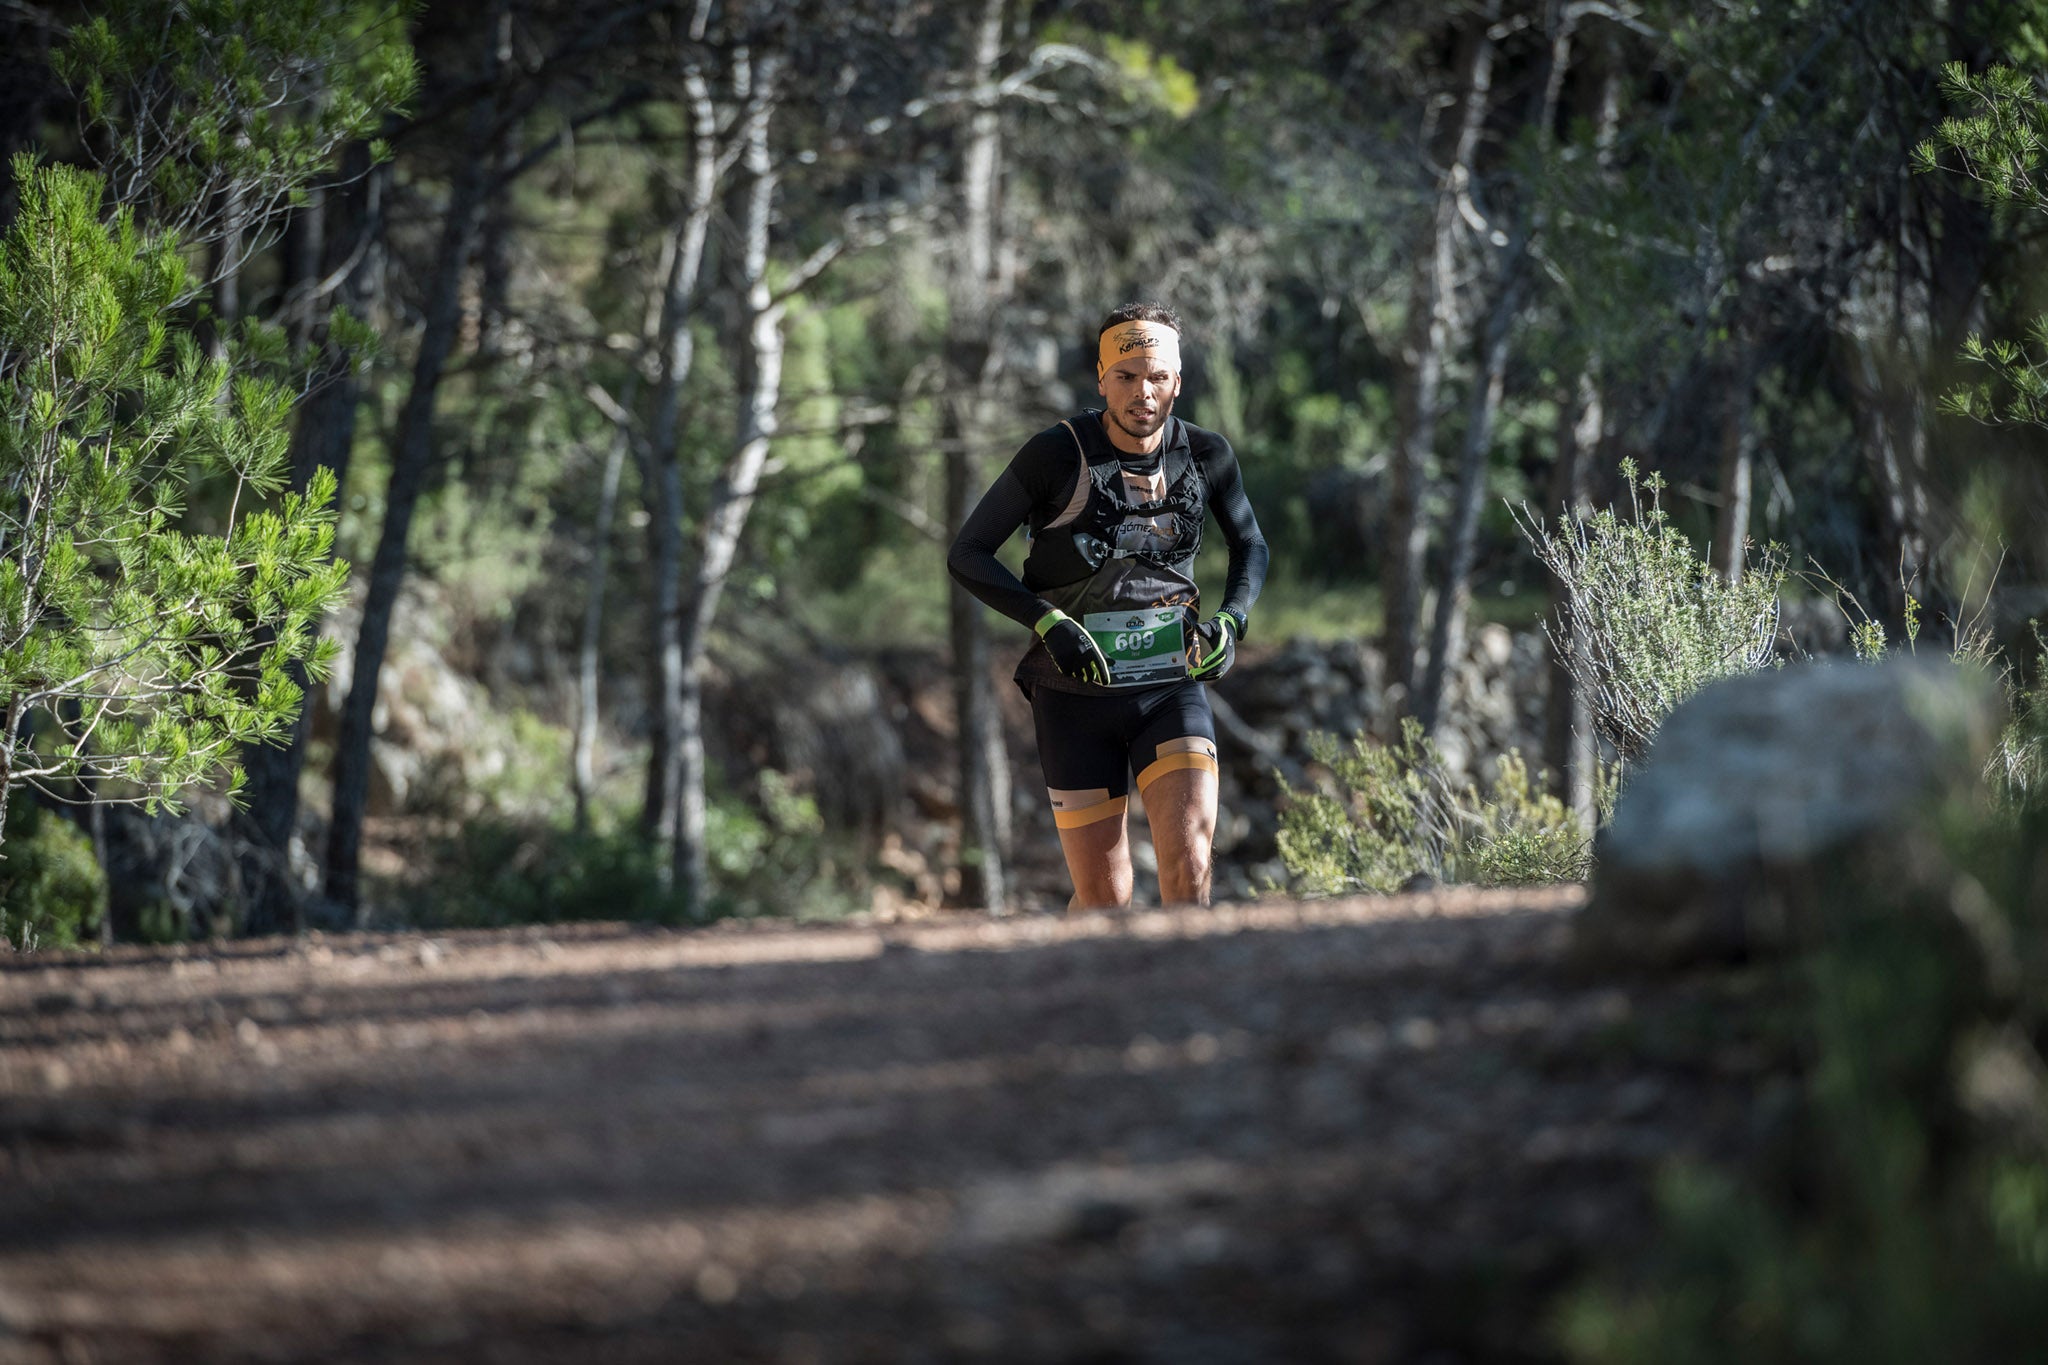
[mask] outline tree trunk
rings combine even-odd
[[[991,95],[985,95],[971,118],[961,164],[962,233],[953,263],[947,362],[947,396],[942,419],[950,532],[958,532],[981,487],[979,443],[985,430],[988,388],[995,361],[993,314],[994,211],[1000,150],[1000,120]],[[1006,907],[1010,777],[999,712],[990,684],[988,627],[983,606],[955,582],[948,589],[953,694],[958,738],[957,773],[960,819],[960,903],[998,913]],[[977,32],[970,76],[970,88],[983,91],[990,83],[1001,52],[1005,0],[986,0]]]
[[[1486,494],[1493,432],[1504,389],[1511,333],[1526,299],[1531,252],[1542,225],[1529,195],[1517,207],[1513,237],[1505,248],[1477,355],[1441,582],[1438,587],[1425,676],[1410,709],[1427,732],[1436,730],[1451,669],[1464,656],[1472,571],[1477,551],[1480,513]],[[1547,149],[1570,56],[1572,30],[1554,1],[1545,8],[1551,40],[1541,81],[1526,114],[1527,125],[1535,130],[1539,145]]]
[[[334,762],[333,811],[326,862],[326,896],[351,912],[359,912],[359,859],[371,760],[371,722],[394,609],[406,568],[409,527],[435,458],[433,419],[439,384],[461,324],[461,283],[492,172],[485,158],[467,158],[460,163],[443,220],[410,387],[392,445],[385,515],[372,561],[354,656],[349,695],[341,713]],[[471,146],[488,145],[497,119],[497,78],[509,39],[508,17],[501,2],[491,27],[493,38],[488,80],[471,111],[467,132]]]
[[[477,359],[490,364],[503,358],[511,312],[509,293],[512,272],[513,212],[510,194],[490,196],[481,213],[475,250],[478,269],[478,314],[475,337]],[[518,142],[514,130],[508,128],[497,142],[491,157],[493,178],[507,178],[518,159]]]
[[[86,824],[95,860],[102,869],[110,867],[110,851],[108,821],[108,807],[105,802],[93,801],[86,814]],[[111,946],[119,937],[123,926],[116,922],[111,886],[102,889],[100,896],[99,939],[102,946]],[[138,926],[134,926],[129,936],[139,938]]]
[[[1480,511],[1485,495],[1493,429],[1503,392],[1511,327],[1520,310],[1524,291],[1521,276],[1526,256],[1526,238],[1509,266],[1510,275],[1487,319],[1462,449],[1444,570],[1435,603],[1427,668],[1419,691],[1413,699],[1412,712],[1428,732],[1436,728],[1451,665],[1463,655],[1472,568],[1476,557]]]
[[[785,306],[773,299],[767,280],[769,238],[778,178],[770,150],[770,124],[779,97],[780,59],[766,55],[756,60],[750,78],[758,115],[748,123],[743,165],[750,178],[739,229],[745,339],[740,351],[740,403],[735,448],[713,488],[705,515],[699,555],[679,642],[681,654],[680,725],[677,747],[681,778],[677,834],[672,849],[673,877],[684,914],[701,918],[708,904],[706,759],[702,726],[704,666],[710,631],[754,498],[776,428],[784,349],[781,325]]]
[[[20,745],[21,703],[18,696],[11,696],[5,705],[4,714],[0,714],[0,856],[4,856],[6,825],[10,804],[17,753]]]
[[[1721,499],[1710,560],[1715,571],[1730,585],[1739,583],[1744,570],[1753,496],[1753,470],[1755,445],[1754,396],[1759,369],[1759,355],[1750,327],[1738,323],[1732,342],[1728,390],[1723,411],[1719,477]]]
[[[1548,691],[1545,718],[1544,761],[1556,778],[1559,794],[1588,831],[1596,821],[1598,748],[1589,704],[1575,683],[1569,667],[1553,647],[1548,656]],[[1605,405],[1596,363],[1589,361],[1579,374],[1572,397],[1561,410],[1558,439],[1559,452],[1550,489],[1550,505],[1546,513],[1580,521],[1591,513],[1587,474],[1589,461],[1601,448],[1605,424]],[[1560,624],[1567,620],[1564,583],[1557,576],[1550,575],[1550,621]],[[1566,650],[1577,649],[1577,641],[1567,637],[1554,643]]]
[[[1598,745],[1589,702],[1576,685],[1569,669],[1554,648],[1549,655],[1544,744],[1544,761],[1558,784],[1558,793],[1587,830],[1593,829],[1598,815]],[[1590,514],[1591,461],[1604,450],[1607,414],[1598,359],[1588,356],[1561,406],[1557,456],[1546,514],[1581,520]],[[1620,80],[1612,26],[1601,25],[1592,58],[1597,74],[1591,122],[1596,160],[1603,172],[1611,168],[1620,112]],[[1550,582],[1551,621],[1566,620],[1563,582],[1553,575]],[[1566,650],[1578,648],[1569,637],[1559,642]]]
[[[1399,692],[1404,711],[1414,687],[1414,670],[1428,534],[1422,501],[1434,442],[1444,357],[1451,329],[1449,260],[1437,251],[1449,226],[1433,227],[1428,246],[1416,256],[1404,348],[1409,366],[1408,381],[1400,395],[1399,440],[1391,461],[1384,534],[1384,638],[1388,688]]]
[[[309,352],[317,342],[318,325],[325,317],[310,296],[327,269],[328,187],[317,182],[307,187],[304,203],[289,214],[284,230],[280,254],[285,272],[281,296],[287,334],[295,355]],[[352,162],[354,147],[344,153],[344,164]]]
[[[1459,327],[1455,279],[1459,199],[1467,187],[1491,86],[1494,46],[1489,27],[1498,16],[1498,0],[1494,0],[1466,36],[1460,83],[1459,114],[1438,171],[1433,211],[1416,254],[1404,350],[1410,374],[1401,396],[1400,439],[1391,465],[1385,535],[1384,635],[1389,689],[1399,688],[1404,711],[1413,693],[1428,532],[1423,499],[1436,433],[1445,361]]]
[[[298,821],[300,783],[311,708],[311,683],[302,664],[293,663],[289,674],[306,695],[283,746],[251,745],[242,750],[247,806],[241,821],[241,877],[248,894],[245,928],[249,933],[274,933],[303,927],[302,893],[289,867],[290,841]],[[320,191],[300,216],[313,220],[294,226],[293,276],[284,295],[293,301],[323,278],[344,270],[334,303],[365,319],[372,312],[380,279],[382,170],[372,168],[367,146],[357,144],[344,156],[342,185]],[[310,389],[299,405],[292,446],[290,478],[292,491],[303,493],[320,467],[332,468],[339,483],[346,478],[361,388],[356,359],[322,343],[325,349],[313,367]],[[319,343],[324,313],[309,301],[300,307],[292,330],[308,345]]]
[[[641,827],[659,848],[672,849],[679,835],[683,781],[680,742],[687,719],[683,712],[683,603],[681,588],[684,535],[684,511],[679,445],[680,398],[694,360],[692,321],[719,181],[717,115],[704,73],[694,64],[684,70],[684,85],[691,113],[693,145],[690,188],[684,214],[668,247],[669,265],[657,327],[658,375],[642,482],[649,505],[649,550],[654,622],[650,662],[652,707],[651,746]],[[666,857],[656,860],[664,880],[672,875],[672,862]]]
[[[221,208],[221,223],[219,235],[210,246],[209,276],[211,280],[211,300],[213,316],[208,327],[208,350],[215,360],[227,358],[229,341],[243,308],[241,284],[242,280],[244,220],[243,203],[239,191],[229,191]],[[230,401],[230,391],[224,387],[217,400],[221,405]]]
[[[1888,550],[1884,588],[1892,621],[1904,620],[1907,594],[1925,600],[1930,589],[1924,578],[1930,563],[1932,509],[1926,486],[1927,438],[1924,401],[1917,385],[1899,382],[1887,373],[1877,351],[1882,342],[1871,336],[1842,338],[1849,353],[1850,408],[1875,485],[1882,528]]]
[[[616,431],[608,449],[601,482],[599,507],[593,532],[591,563],[578,650],[578,700],[572,740],[572,791],[575,807],[575,827],[578,833],[587,833],[590,827],[589,810],[595,785],[594,756],[599,717],[598,692],[599,659],[604,600],[610,563],[610,540],[629,434],[623,426]]]

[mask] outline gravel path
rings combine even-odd
[[[1567,969],[1562,951],[1578,889],[1460,893],[1099,917],[664,931],[621,926],[282,941],[0,960],[0,1362],[157,1361],[1169,1362],[1173,1365],[1554,1359],[1540,1321],[1592,1248],[1622,1253],[1645,1236],[1646,1174],[1668,1154],[1739,1148],[1755,1077],[1738,1050],[1670,1045],[1711,1029],[1710,982],[1590,980]]]

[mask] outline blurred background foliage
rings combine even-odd
[[[355,604],[329,624],[344,653],[288,759],[251,754],[258,819],[223,819],[225,926],[865,907],[881,883],[974,904],[949,720],[948,458],[983,486],[1027,435],[1093,400],[1089,344],[1100,313],[1133,296],[1169,299],[1189,322],[1186,416],[1231,437],[1275,557],[1251,641],[1371,639],[1386,658],[1390,711],[1442,725],[1434,674],[1458,664],[1473,622],[1534,626],[1556,594],[1510,511],[1570,519],[1615,501],[1624,459],[1662,479],[1670,522],[1726,574],[1746,540],[1822,568],[1896,638],[1913,602],[2018,642],[2048,600],[2041,434],[1951,397],[1987,380],[1972,343],[2024,342],[2043,305],[2041,237],[1953,139],[1915,157],[1948,119],[1999,93],[1969,83],[2009,66],[2008,104],[2038,108],[2045,12],[2036,0],[1707,7],[1656,0],[1090,2],[471,0],[405,8],[327,0],[333,69],[228,0],[122,8],[44,0],[6,7],[0,149],[114,168],[142,92],[169,90],[188,146],[282,138],[241,210],[233,180],[158,175],[128,201],[191,237],[210,290],[189,305],[200,333],[253,318],[284,327],[306,376],[298,461],[341,473],[339,554],[355,566]],[[869,791],[790,750],[791,722],[766,693],[822,659],[835,676],[813,730],[930,721]],[[663,701],[679,677],[704,695],[701,815],[658,770],[676,744]],[[375,145],[328,148],[321,82],[382,109]],[[1528,770],[1566,801],[1598,776],[1561,723]],[[750,326],[772,313],[777,380],[759,467],[742,459],[764,356]],[[188,88],[211,60],[236,74],[238,100],[211,107]],[[174,69],[150,64],[149,24],[179,32]],[[694,212],[704,228],[696,276],[674,291]],[[265,89],[305,98],[262,121],[242,113]],[[2024,385],[2024,352],[1982,350],[2005,367],[1990,380]],[[976,227],[974,149],[993,148]],[[922,821],[912,866],[883,849]],[[206,49],[235,24],[245,27],[231,60]],[[731,568],[698,577],[728,530]],[[710,588],[715,610],[664,635]],[[140,933],[116,896],[106,932]],[[865,686],[863,719],[829,718]],[[353,324],[375,340],[334,361]],[[757,242],[749,195],[772,195]]]
[[[202,288],[169,320],[219,353],[247,322],[275,328],[299,389],[293,485],[333,470],[352,600],[325,627],[342,652],[289,748],[248,750],[246,805],[201,798],[187,817],[104,812],[65,789],[23,798],[5,832],[0,928],[18,947],[388,924],[489,926],[558,919],[805,915],[1063,898],[1058,867],[974,814],[977,779],[1042,815],[1032,776],[956,764],[1000,693],[1015,632],[996,621],[984,667],[941,567],[962,508],[1027,436],[1090,402],[1095,321],[1127,298],[1167,299],[1188,321],[1186,416],[1231,437],[1274,557],[1245,658],[1290,637],[1372,643],[1385,732],[1291,756],[1334,779],[1318,796],[1298,764],[1287,839],[1319,887],[1393,889],[1419,874],[1506,882],[1579,874],[1589,813],[1609,797],[1582,686],[1553,670],[1543,745],[1470,784],[1439,771],[1475,623],[1529,627],[1561,601],[1513,510],[1603,545],[1637,472],[1657,482],[1659,561],[1707,566],[1733,595],[1751,566],[1785,564],[1791,638],[1875,653],[1927,631],[2004,664],[2017,710],[1998,807],[1941,812],[1879,865],[1823,869],[1824,942],[1754,987],[1739,1027],[1790,1088],[1757,1110],[1782,1135],[1763,1171],[1674,1173],[1659,1251],[1571,1299],[1557,1348],[1583,1361],[2025,1359],[2048,1327],[2048,1087],[2039,1073],[2048,949],[2038,617],[2048,613],[2048,456],[2043,453],[2048,0],[1803,0],[1702,6],[1675,0],[980,0],[442,0],[438,3],[12,0],[0,8],[0,150],[102,169],[109,202],[180,238]],[[1954,936],[1962,902],[2007,927],[2004,959]],[[328,141],[375,111],[376,135]],[[223,516],[201,487],[192,523]]]

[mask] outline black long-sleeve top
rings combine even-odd
[[[981,601],[1029,629],[1055,608],[1031,590],[997,558],[996,551],[1022,526],[1046,526],[1076,493],[1081,471],[1073,435],[1060,423],[1028,439],[968,516],[950,550],[947,562],[951,575]],[[1222,609],[1245,621],[1263,586],[1270,552],[1244,492],[1241,470],[1229,443],[1222,435],[1176,420],[1169,424],[1169,440],[1185,440],[1205,479],[1207,507],[1222,530],[1230,554]],[[1124,456],[1122,463],[1136,473],[1155,471],[1169,446],[1163,442],[1159,451],[1145,456]],[[1091,410],[1069,420],[1077,427],[1090,422],[1100,434],[1101,413]]]

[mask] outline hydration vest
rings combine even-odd
[[[1090,411],[1062,423],[1074,437],[1079,474],[1070,501],[1034,529],[1021,578],[1026,587],[1085,625],[1112,614],[1133,620],[1161,618],[1166,609],[1177,609],[1191,627],[1198,614],[1199,592],[1191,571],[1200,544],[1207,487],[1179,419],[1170,417],[1159,459],[1163,495],[1134,501],[1126,484],[1122,456],[1102,430],[1100,413]],[[1061,675],[1041,643],[1035,643],[1017,669],[1017,681],[1028,690],[1036,685],[1087,693],[1186,679],[1185,667],[1175,677],[1152,676],[1103,688]]]

